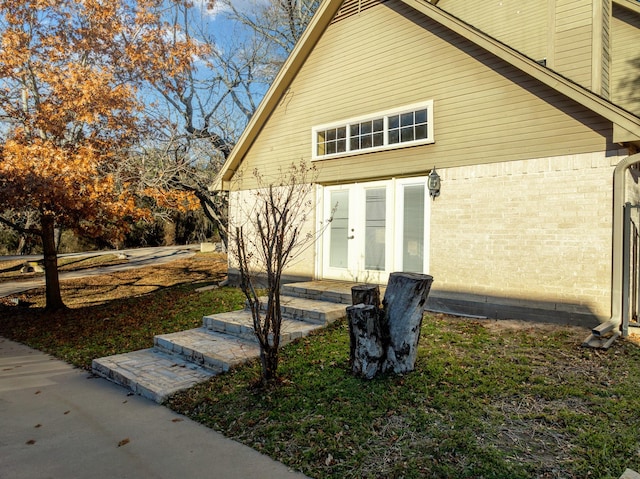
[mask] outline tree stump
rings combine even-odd
[[[349,323],[350,345],[349,363],[353,374],[370,380],[380,372],[406,373],[414,369],[417,356],[417,350],[424,307],[434,278],[428,275],[412,273],[391,273],[381,308],[379,290],[378,286],[365,285],[352,287],[352,300],[354,305],[346,308]]]
[[[380,305],[380,291],[378,285],[356,285],[351,288],[352,298],[352,305],[363,304],[368,305],[372,305],[379,309]]]
[[[351,369],[354,374],[370,380],[377,375],[383,363],[385,352],[385,342],[380,320],[380,309],[373,305],[360,304],[347,307],[347,314],[349,322],[350,340],[350,359]]]
[[[424,309],[433,280],[432,276],[423,274],[411,273],[392,273],[389,279],[383,303],[389,337],[389,342],[386,352],[386,358],[382,370],[386,372],[402,373],[414,370],[417,353],[417,348]]]
[[[379,285],[356,285],[351,288],[352,298],[352,305],[357,305],[361,304],[374,306],[378,311],[381,307]],[[348,323],[349,329],[350,343],[349,366],[355,374],[360,375],[359,371],[353,369],[356,351],[357,338],[354,333],[353,320],[349,319]],[[349,312],[347,309],[347,314],[349,318]]]

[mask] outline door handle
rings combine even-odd
[[[349,236],[348,235],[347,239],[354,239],[355,236],[353,235]]]

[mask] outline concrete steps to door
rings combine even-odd
[[[155,336],[153,348],[93,360],[92,368],[95,374],[106,378],[158,403],[164,402],[170,395],[209,379],[213,376],[259,356],[259,349],[253,327],[253,319],[249,309],[210,315],[203,317],[203,326],[199,328]],[[281,305],[283,316],[280,344],[284,345],[346,316],[346,305],[350,304],[351,296],[350,289],[353,283],[314,281],[285,285],[281,290]]]
[[[232,335],[257,343],[257,339],[254,332],[253,323],[253,318],[251,312],[246,310],[240,310],[227,313],[221,313],[203,317],[203,327],[211,331]],[[308,335],[311,331],[320,327],[319,325],[283,317],[281,327],[280,344],[285,345],[298,338]]]

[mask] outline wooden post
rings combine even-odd
[[[417,349],[425,304],[434,278],[429,275],[413,273],[391,273],[386,290],[383,303],[389,340],[386,350],[386,357],[382,368],[383,372],[405,373],[414,370],[417,354]]]

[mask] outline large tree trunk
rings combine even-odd
[[[417,349],[425,304],[434,278],[426,274],[408,273],[391,273],[385,294],[383,304],[389,336],[389,340],[383,370],[387,372],[402,373],[412,371],[415,367],[417,355]]]
[[[54,311],[66,308],[61,296],[57,260],[57,253],[55,241],[55,222],[53,217],[49,215],[43,215],[42,220],[42,239],[44,259],[46,290],[46,310]]]

